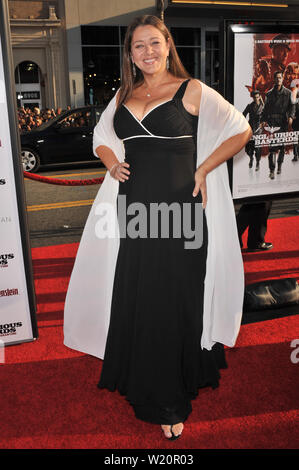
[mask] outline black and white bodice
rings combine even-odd
[[[185,199],[191,197],[194,184],[194,173],[196,166],[196,143],[198,116],[191,115],[185,108],[182,102],[182,98],[189,80],[185,80],[181,85],[173,98],[157,105],[151,109],[139,120],[128,106],[122,104],[117,110],[114,117],[114,126],[117,136],[124,141],[125,153],[125,161],[130,164],[131,174],[128,181],[120,185],[119,191],[128,195],[133,200],[135,196],[144,201],[154,201],[170,199],[175,200]],[[181,191],[185,192],[184,197]]]
[[[114,119],[114,126],[117,136],[124,141],[137,137],[180,138],[192,137],[196,134],[198,117],[191,114],[186,110],[182,102],[182,98],[189,80],[185,80],[180,87],[173,98],[158,104],[148,111],[146,113],[141,120],[137,118],[129,107],[124,104],[122,104],[115,114]]]

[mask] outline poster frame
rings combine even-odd
[[[224,62],[223,66],[224,80],[223,92],[225,97],[230,103],[234,104],[234,82],[235,60],[235,33],[253,34],[257,33],[264,34],[270,33],[274,34],[278,34],[282,33],[287,34],[299,34],[299,22],[285,22],[272,21],[268,23],[241,24],[234,20],[225,20],[223,29],[224,37]],[[270,200],[274,201],[276,200],[296,198],[299,197],[299,190],[295,191],[276,193],[270,193],[261,195],[233,198],[234,202],[238,204],[248,203],[265,202]],[[232,195],[233,197],[233,159],[231,159],[227,162],[228,167],[229,181]]]
[[[4,70],[5,88],[7,102],[8,116],[8,121],[10,134],[12,157],[13,169],[15,184],[18,216],[25,275],[32,332],[33,337],[13,342],[5,343],[5,347],[16,344],[33,341],[38,338],[38,331],[36,313],[36,300],[31,251],[26,204],[25,187],[22,162],[20,157],[21,153],[21,149],[20,138],[18,130],[17,109],[13,62],[12,57],[12,50],[10,36],[9,13],[7,0],[1,0],[0,5],[0,30],[2,50],[2,57]]]

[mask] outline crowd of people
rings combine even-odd
[[[21,107],[18,110],[18,121],[19,131],[22,132],[30,131],[39,127],[46,122],[56,117],[61,114],[67,110],[72,109],[68,105],[66,110],[64,110],[59,106],[56,110],[47,108],[43,109],[36,107],[32,108],[34,109]]]

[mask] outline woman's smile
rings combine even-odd
[[[148,65],[152,65],[157,59],[156,58],[152,58],[150,59],[144,59],[143,62]]]

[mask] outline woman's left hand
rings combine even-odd
[[[204,209],[206,209],[207,197],[206,176],[206,172],[200,167],[196,170],[195,175],[195,186],[192,194],[195,198],[198,194],[200,190],[202,197],[203,210]]]

